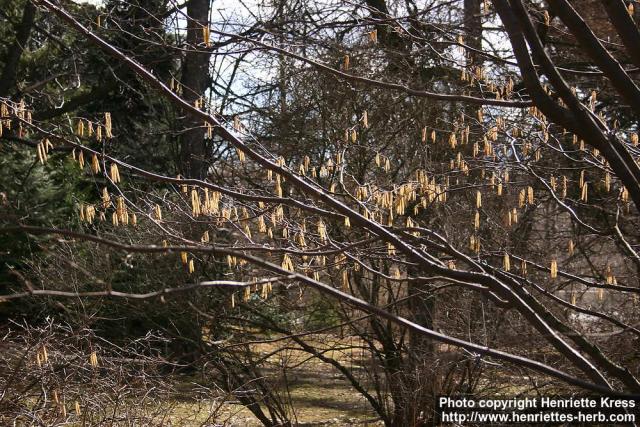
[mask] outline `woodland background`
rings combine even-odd
[[[310,425],[375,423],[388,426],[417,426],[435,423],[434,396],[465,393],[476,397],[640,393],[640,233],[640,178],[637,118],[640,111],[640,38],[635,1],[437,0],[228,0],[107,0],[96,2],[1,0],[0,5],[0,388],[1,425]]]

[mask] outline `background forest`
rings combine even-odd
[[[436,423],[435,396],[464,394],[479,397],[596,394],[640,396],[640,226],[640,153],[637,120],[640,109],[640,38],[635,1],[437,0],[185,0],[110,0],[86,2],[63,0],[0,0],[0,247],[0,425],[308,425],[376,423],[387,426],[421,426]]]

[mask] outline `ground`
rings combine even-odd
[[[320,426],[381,425],[367,401],[348,383],[338,371],[301,351],[287,350],[285,355],[287,366],[295,366],[286,372],[289,383],[288,394],[291,400],[293,412],[290,417],[294,425],[307,426]],[[229,426],[261,426],[249,410],[238,404],[224,403],[214,421]],[[173,425],[200,426],[207,418],[211,408],[195,406],[198,404],[182,401],[176,411],[176,419],[172,420]],[[359,360],[351,354],[330,350],[326,355],[348,364],[350,360]],[[255,351],[261,354],[269,354],[283,342],[267,343],[256,346]],[[193,413],[195,409],[198,413],[196,417],[186,421],[181,414]],[[281,363],[280,356],[271,356],[270,360],[276,365]],[[331,345],[341,345],[334,336]],[[277,372],[267,370],[265,375],[277,375]],[[215,425],[213,419],[208,421]],[[328,337],[322,337],[325,342]]]

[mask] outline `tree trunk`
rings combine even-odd
[[[187,27],[187,50],[182,68],[182,75],[181,82],[184,99],[192,104],[203,97],[210,83],[209,63],[211,54],[207,50],[207,45],[203,37],[203,28],[208,28],[209,0],[190,0],[187,4],[187,13],[189,20]],[[182,136],[180,156],[180,169],[183,177],[201,179],[207,175],[207,153],[204,135],[203,122],[188,117],[183,120],[185,130]]]
[[[478,52],[482,50],[482,30],[481,7],[480,0],[464,0],[464,21],[465,43],[470,49],[467,51],[468,55],[468,65],[478,65],[478,61],[479,57]]]
[[[0,80],[0,97],[4,97],[8,96],[11,89],[15,87],[18,71],[20,59],[30,36],[32,28],[34,24],[37,9],[33,3],[27,0],[25,4],[24,10],[21,22],[15,29],[16,34],[14,42],[8,50],[7,56]]]

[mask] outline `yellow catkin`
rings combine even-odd
[[[192,214],[197,217],[201,214],[201,210],[202,206],[199,194],[196,188],[193,188],[191,192],[191,196]]]
[[[244,151],[238,148],[236,148],[236,152],[238,156],[239,160],[241,163],[245,162],[245,155]]]
[[[258,218],[258,231],[261,233],[265,233],[267,232],[267,228],[265,220],[263,215],[260,215]]]
[[[452,149],[455,149],[457,145],[457,138],[455,134],[455,133],[452,132],[449,137],[449,144]]]
[[[283,192],[281,184],[281,180],[280,175],[276,175],[276,179],[275,190],[277,196],[279,197],[283,197]]]
[[[161,207],[157,204],[156,204],[154,209],[154,213],[157,220],[161,221],[162,219],[162,214]]]
[[[395,246],[391,243],[388,243],[387,246],[387,252],[389,256],[392,256],[396,254]]]
[[[319,218],[317,225],[317,231],[321,241],[324,243],[327,239],[327,231],[325,223],[320,219]]]
[[[37,155],[37,157],[40,163],[43,164],[45,163],[45,159],[43,151],[42,144],[38,143],[36,147]]]
[[[479,209],[482,207],[482,195],[480,191],[478,190],[476,193],[476,208]]]
[[[94,367],[94,368],[98,366],[98,359],[97,355],[95,351],[92,351],[89,358],[89,361],[92,367]]]
[[[268,296],[268,290],[267,283],[263,283],[262,285],[261,296],[262,299],[266,299]]]
[[[206,25],[202,27],[202,31],[203,41],[206,47],[210,47],[210,29],[208,25]]]
[[[282,260],[281,267],[286,270],[292,272],[294,271],[294,268],[293,263],[289,255],[285,253]]]
[[[96,154],[93,154],[91,158],[91,171],[95,174],[99,173],[101,171],[100,164],[98,158]]]
[[[503,269],[508,272],[511,268],[510,259],[510,257],[508,253],[505,253],[503,257]]]
[[[615,278],[612,272],[611,266],[609,265],[607,265],[606,269],[606,273],[605,275],[607,284],[610,285],[614,284]]]
[[[116,163],[112,163],[110,167],[110,176],[111,180],[115,183],[117,183],[121,182],[118,165]]]
[[[343,62],[343,68],[345,71],[349,70],[350,66],[350,59],[349,55],[344,55]]]
[[[458,35],[457,38],[458,49],[459,53],[463,53],[465,52],[464,47],[464,39],[462,35]]]
[[[84,128],[85,130],[84,121],[81,119],[79,119],[76,126],[76,136],[81,137],[85,136],[84,135]]]
[[[194,261],[193,259],[190,259],[188,263],[188,273],[190,274],[194,273],[195,270]]]
[[[111,115],[108,111],[106,114],[105,112],[105,128],[106,138],[110,138],[109,139],[113,138],[112,127]]]
[[[515,208],[514,207],[511,211],[511,219],[512,219],[514,224],[517,224],[518,222],[518,210]]]
[[[550,267],[550,275],[551,279],[553,279],[557,278],[558,272],[558,268],[557,261],[555,258],[551,260]]]
[[[104,187],[102,191],[102,204],[104,209],[108,208],[111,204],[111,198],[109,193],[106,187]]]
[[[584,184],[582,187],[581,197],[581,201],[586,202],[587,202],[588,198],[588,183],[584,183]]]
[[[118,215],[119,219],[121,219],[126,211],[126,207],[124,199],[121,195],[116,198],[116,212]]]
[[[84,215],[82,215],[88,223],[92,223],[95,217],[96,211],[95,212],[95,207],[92,205],[87,205],[89,206],[84,206]]]

